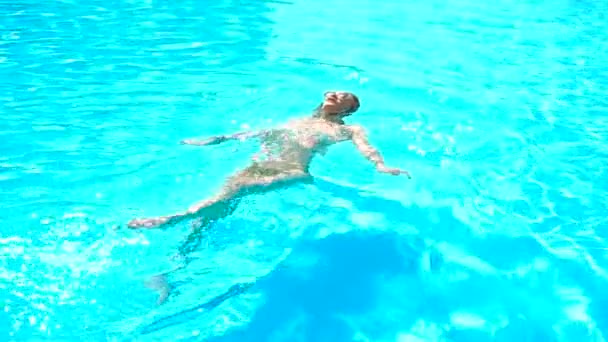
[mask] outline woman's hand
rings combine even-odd
[[[200,140],[192,139],[186,139],[181,141],[180,143],[186,145],[202,146],[218,144],[227,140],[224,136],[214,136],[212,137]]]
[[[411,180],[411,176],[408,171],[395,168],[390,168],[383,164],[379,164],[376,168],[378,172],[385,173],[393,175],[399,175],[403,174],[407,176],[409,180],[410,178]]]

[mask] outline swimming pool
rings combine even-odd
[[[41,340],[136,341],[197,340],[220,341],[573,341],[602,341],[608,324],[605,314],[608,128],[605,116],[608,73],[607,4],[582,1],[496,1],[492,5],[469,0],[376,3],[371,1],[162,1],[136,0],[116,1],[0,3],[0,76],[2,120],[0,126],[0,336],[3,341]],[[390,166],[407,168],[413,180],[376,174],[350,144],[338,146],[316,160],[311,171],[320,177],[316,183],[246,199],[234,215],[211,228],[184,268],[173,272],[169,280],[176,290],[165,305],[156,306],[156,294],[144,284],[151,276],[183,265],[173,257],[188,231],[185,224],[170,230],[142,232],[118,229],[133,217],[159,215],[177,211],[212,193],[224,178],[244,164],[256,146],[242,143],[196,149],[179,145],[181,139],[268,125],[311,112],[327,89],[348,89],[358,94],[363,104],[351,121],[365,125]]]

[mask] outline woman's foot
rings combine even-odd
[[[157,304],[159,305],[163,304],[169,296],[171,291],[171,288],[169,284],[165,275],[157,275],[152,277],[145,282],[145,285],[149,288],[153,290],[158,293]]]
[[[132,220],[128,223],[128,227],[133,229],[138,228],[154,228],[168,221],[168,217],[160,217],[158,218],[154,218],[136,219]]]

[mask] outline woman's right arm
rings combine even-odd
[[[408,171],[402,170],[395,168],[388,167],[386,166],[383,158],[378,150],[370,144],[365,131],[362,127],[358,126],[349,126],[348,128],[350,132],[352,141],[361,154],[365,157],[371,162],[375,165],[377,171],[384,173],[395,175],[405,174],[408,178],[412,178]]]

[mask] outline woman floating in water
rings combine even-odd
[[[328,147],[336,143],[350,140],[367,159],[374,163],[377,171],[393,175],[405,174],[409,178],[409,173],[403,170],[387,167],[378,151],[369,144],[364,130],[361,126],[346,125],[342,119],[357,111],[360,104],[358,99],[354,94],[347,92],[333,91],[324,93],[324,101],[315,111],[312,117],[300,118],[289,122],[282,127],[254,132],[244,132],[226,136],[217,136],[201,140],[183,140],[184,144],[200,146],[218,144],[226,141],[259,138],[262,144],[261,152],[254,159],[250,166],[228,178],[218,194],[193,205],[185,212],[155,218],[135,219],[128,223],[129,228],[151,228],[172,225],[189,218],[200,218],[203,224],[222,218],[233,212],[239,199],[246,195],[265,192],[300,182],[308,182],[313,178],[309,173],[309,166],[315,154],[323,151]]]

